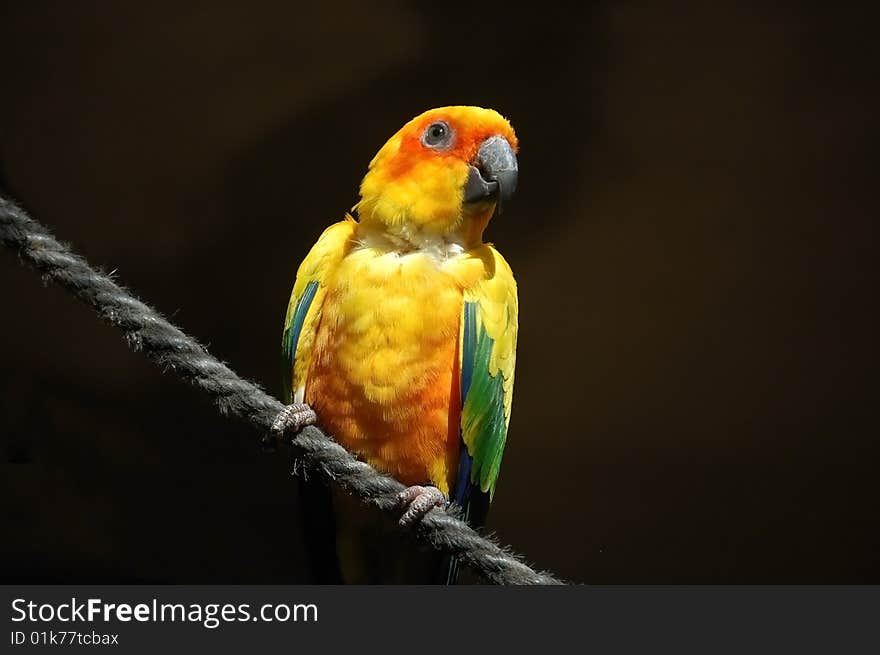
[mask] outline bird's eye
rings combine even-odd
[[[448,124],[442,121],[437,121],[428,126],[422,137],[422,142],[427,146],[433,148],[441,148],[449,145],[451,141],[452,132]]]

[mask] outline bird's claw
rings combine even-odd
[[[428,512],[435,507],[445,508],[449,502],[446,497],[438,488],[431,486],[416,486],[409,487],[398,495],[398,501],[401,507],[406,507],[405,512],[398,521],[401,526],[408,527],[423,519]]]
[[[294,403],[284,407],[275,418],[271,427],[270,432],[274,439],[279,442],[284,440],[285,435],[294,435],[300,431],[303,427],[317,423],[317,416],[315,412],[309,405],[302,403]]]

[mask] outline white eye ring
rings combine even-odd
[[[436,121],[427,127],[422,136],[422,143],[426,146],[435,149],[440,149],[448,147],[452,141],[452,131],[448,124],[444,121]]]

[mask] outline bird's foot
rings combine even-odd
[[[294,435],[307,425],[312,425],[317,423],[317,416],[315,412],[309,405],[302,403],[294,403],[284,407],[278,414],[274,420],[270,430],[272,436],[279,442],[284,440],[285,435]]]
[[[433,486],[416,486],[409,487],[398,495],[398,501],[401,507],[406,509],[399,521],[400,526],[411,526],[421,520],[433,507],[446,507],[448,503],[446,496],[437,488]]]

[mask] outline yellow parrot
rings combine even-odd
[[[494,247],[481,239],[488,222],[512,196],[517,182],[517,138],[509,122],[494,110],[470,106],[452,106],[429,110],[406,123],[375,155],[360,186],[360,199],[349,216],[327,228],[299,267],[283,326],[286,408],[280,417],[283,430],[317,422],[342,445],[379,470],[395,477],[409,487],[400,497],[403,525],[414,524],[433,507],[457,502],[472,526],[482,526],[496,485],[511,413],[517,329],[517,287],[509,265]],[[415,551],[410,543],[394,546],[395,526],[339,491],[332,492],[333,521],[323,522],[335,538],[320,545],[319,559],[338,563],[338,573],[324,580],[352,582],[454,582],[458,571],[455,560]],[[331,505],[315,498],[313,489],[306,512],[314,518]]]

